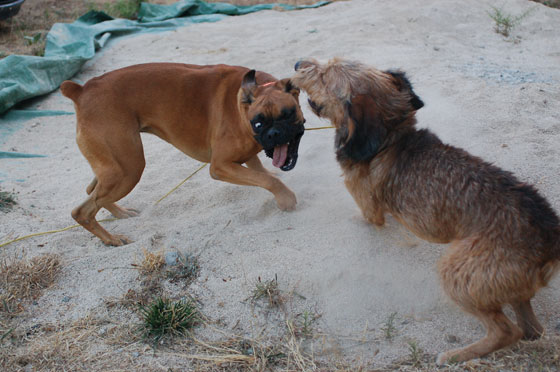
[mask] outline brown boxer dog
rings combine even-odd
[[[239,185],[259,186],[273,193],[279,208],[283,210],[294,210],[296,203],[295,194],[286,186],[263,167],[257,155],[263,149],[273,160],[273,165],[284,171],[291,170],[296,165],[300,139],[304,132],[304,119],[298,102],[299,90],[291,85],[288,79],[278,80],[266,73],[238,66],[216,65],[203,66],[171,63],[152,63],[132,66],[110,72],[90,80],[83,86],[67,80],[61,86],[62,94],[74,101],[77,118],[77,144],[96,175],[87,189],[88,199],[72,211],[72,218],[108,245],[120,246],[132,242],[124,236],[110,234],[96,221],[95,216],[104,207],[119,219],[137,215],[137,211],[114,204],[129,193],[139,181],[145,165],[140,132],[151,133],[170,143],[189,156],[199,161],[210,163],[211,178]]]

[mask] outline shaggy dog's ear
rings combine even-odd
[[[241,103],[251,104],[254,99],[254,91],[257,86],[255,78],[256,70],[250,70],[244,75],[241,87],[242,92],[241,97]]]
[[[299,100],[299,96],[300,90],[292,84],[292,83],[290,78],[281,79],[278,83],[286,93],[289,93],[293,95],[296,100]]]
[[[407,91],[410,96],[410,103],[415,110],[421,109],[424,105],[423,101],[417,96],[413,90],[412,85],[406,76],[404,72],[396,71],[388,71],[386,72],[393,76],[395,84],[399,91]]]
[[[348,117],[346,129],[341,128],[340,133],[337,133],[337,139],[339,150],[339,156],[348,158],[355,162],[368,162],[372,160],[379,151],[387,135],[387,130],[384,125],[379,112],[376,112],[376,105],[372,97],[365,95],[356,95],[351,102],[346,103],[346,110]]]

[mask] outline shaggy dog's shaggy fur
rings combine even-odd
[[[540,288],[546,285],[560,266],[560,221],[548,203],[532,186],[522,183],[510,173],[454,147],[444,144],[432,131],[415,129],[415,112],[423,106],[403,72],[381,71],[356,62],[334,59],[325,65],[313,60],[299,61],[291,83],[307,92],[311,108],[318,115],[329,119],[336,128],[335,144],[337,159],[344,173],[346,186],[370,223],[380,226],[384,225],[386,212],[390,214],[418,236],[431,242],[452,243],[438,265],[444,290],[463,310],[477,317],[487,329],[487,335],[482,339],[465,347],[441,353],[436,360],[439,364],[477,358],[523,339],[535,339],[543,335],[543,328],[535,317],[530,300]],[[509,303],[516,313],[517,325],[505,316],[501,308]]]

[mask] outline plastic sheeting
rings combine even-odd
[[[74,115],[74,113],[70,112],[55,110],[19,110],[13,109],[2,116],[4,122],[0,127],[0,146],[4,145],[5,141],[15,132],[22,128],[23,123],[37,117],[68,115]],[[45,157],[45,155],[24,153],[11,151],[0,151],[0,159],[13,158],[26,158]],[[1,176],[0,181],[1,183]]]
[[[272,9],[278,7],[288,10],[319,7],[328,4],[330,1],[321,1],[312,5],[302,6],[293,6],[282,4],[262,4],[250,6],[236,6],[225,3],[208,3],[198,0],[183,0],[171,5],[162,5],[142,3],[138,15],[138,21],[123,19],[115,19],[102,12],[90,11],[71,24],[55,23],[47,36],[46,48],[44,57],[12,55],[0,60],[0,115],[22,100],[48,93],[58,88],[63,81],[69,79],[78,72],[83,64],[94,56],[96,50],[102,47],[110,37],[157,30],[164,31],[195,23],[218,21],[230,15],[241,15],[266,9]]]
[[[205,3],[204,1],[192,0],[184,0],[168,6],[146,3],[142,3],[139,11],[138,18],[140,22],[150,22],[166,20],[171,18],[212,14],[237,15],[242,15],[262,10],[281,8],[284,10],[292,10],[308,8],[314,8],[328,4],[331,1],[320,1],[311,5],[300,5],[296,6],[283,4],[261,4],[249,6],[237,6],[227,3]]]

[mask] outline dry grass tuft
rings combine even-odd
[[[433,371],[444,372],[476,372],[480,371],[491,372],[555,372],[560,371],[560,336],[556,335],[546,336],[538,340],[526,342],[520,342],[512,347],[498,351],[482,359],[477,359],[461,363],[439,367],[435,365],[435,356],[426,354],[425,355],[417,345],[409,347],[410,355],[391,365],[378,370],[380,372],[399,371],[408,372],[429,372]]]
[[[151,302],[163,290],[158,280],[144,280],[140,290],[129,289],[125,295],[120,298],[112,298],[106,299],[105,304],[108,309],[112,309],[116,306],[121,306],[129,310],[136,310],[140,306],[144,306]]]
[[[505,372],[550,372],[560,370],[560,336],[547,336],[535,342],[522,342],[512,348],[495,353],[487,358],[437,368],[434,362],[435,356],[422,353],[420,346],[411,343],[410,355],[388,366],[374,368],[363,363],[351,364],[336,356],[327,361],[318,359],[305,340],[298,335],[293,323],[287,322],[284,334],[273,339],[254,339],[229,334],[206,323],[222,339],[218,341],[201,340],[195,336],[187,338],[176,338],[174,342],[155,350],[140,341],[137,325],[130,323],[122,324],[111,319],[101,319],[90,316],[75,322],[64,324],[35,326],[25,330],[18,330],[1,342],[0,355],[0,370],[13,371],[71,371],[75,372],[96,371],[130,371],[179,370],[203,372],[237,372],[285,371],[300,372],[308,371],[335,372],[387,372],[391,371],[416,372]]]
[[[511,348],[494,353],[488,360],[493,364],[497,364],[501,370],[508,370],[513,372],[532,371],[540,371],[545,372],[560,371],[560,336],[556,335],[546,336],[536,341],[524,342],[520,342]],[[498,368],[494,367],[494,371],[498,371]]]
[[[133,263],[132,266],[138,269],[140,274],[141,286],[140,290],[129,289],[125,295],[119,299],[110,298],[105,301],[107,307],[110,308],[119,305],[129,309],[137,309],[138,306],[145,306],[155,298],[162,290],[161,279],[162,281],[162,270],[165,265],[164,250],[157,252],[150,252],[143,248],[143,260],[139,263]]]
[[[87,346],[86,341],[95,335],[98,325],[93,323],[92,319],[87,318],[66,326],[45,326],[38,330],[36,335],[26,347],[21,348],[14,359],[15,364],[23,367],[29,365],[35,366],[40,365],[44,369],[49,368],[53,370],[60,368],[68,370],[72,370],[76,368],[81,356],[86,352]]]
[[[14,336],[5,339],[0,350],[0,370],[17,372],[22,371],[71,371],[75,372],[96,371],[146,371],[152,369],[136,368],[137,362],[131,359],[127,353],[123,353],[123,349],[111,347],[109,345],[117,345],[121,346],[130,345],[137,340],[134,335],[128,332],[121,326],[116,325],[110,321],[88,316],[77,321],[61,324],[36,325],[26,330],[18,330]],[[123,337],[130,337],[129,341],[125,344]]]
[[[109,298],[104,302],[108,309],[112,309],[116,306],[121,306],[129,310],[136,311],[146,306],[164,294],[163,283],[166,279],[174,283],[181,281],[185,286],[189,285],[198,275],[200,268],[197,258],[191,255],[178,253],[175,264],[167,268],[164,250],[157,252],[149,252],[143,248],[143,258],[142,262],[132,264],[133,267],[137,268],[140,274],[138,279],[141,281],[139,289],[129,289],[123,297],[119,298]]]
[[[238,336],[231,336],[226,341],[211,342],[200,340],[196,338],[191,339],[189,343],[184,343],[178,346],[181,351],[174,354],[192,362],[195,370],[201,372],[226,371],[230,372],[285,371],[312,371],[317,370],[312,355],[302,351],[300,340],[288,331],[287,335],[281,339],[264,341],[262,340],[245,338]]]
[[[28,300],[38,298],[43,290],[54,283],[60,271],[61,267],[59,256],[52,254],[46,254],[29,259],[19,259],[5,260],[0,263],[0,312],[12,314],[23,311],[23,303]]]
[[[112,324],[103,335],[103,339],[105,343],[115,349],[129,346],[133,344],[138,343],[142,341],[142,337],[138,324],[128,323],[121,323],[119,324]]]
[[[140,264],[133,264],[133,266],[137,267],[142,275],[146,276],[158,273],[162,269],[165,264],[164,252],[163,248],[160,252],[150,252],[143,248],[143,252],[144,258]]]

